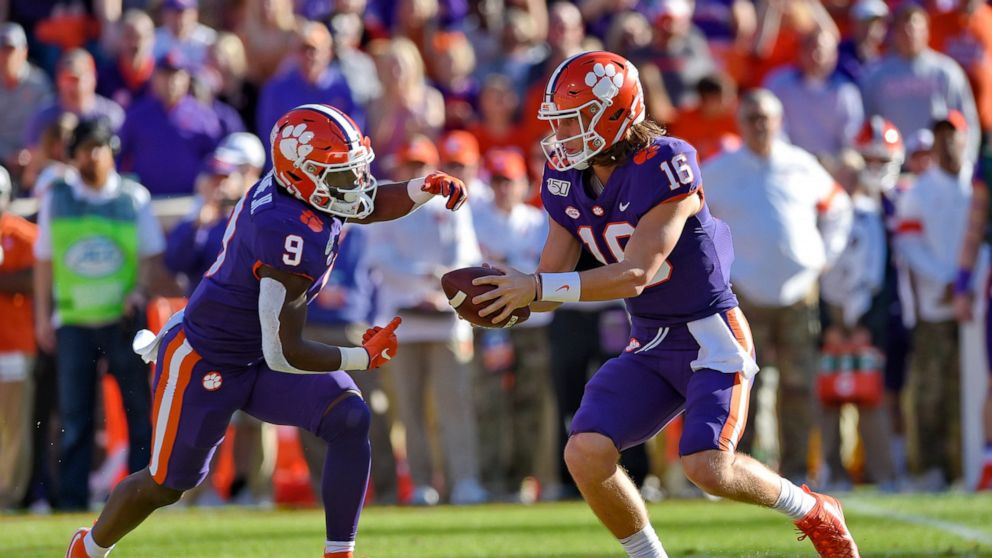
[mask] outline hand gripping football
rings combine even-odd
[[[499,323],[494,324],[491,320],[498,312],[485,317],[479,317],[479,311],[489,305],[491,301],[478,306],[472,303],[473,298],[496,287],[492,285],[473,285],[472,281],[476,278],[495,275],[504,275],[501,271],[492,268],[476,267],[468,267],[450,271],[441,278],[442,288],[450,304],[462,318],[478,327],[489,328],[506,328],[522,323],[530,317],[531,310],[527,307],[519,308],[513,311],[509,318]]]

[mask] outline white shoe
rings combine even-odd
[[[471,505],[485,503],[489,498],[488,492],[474,479],[465,479],[467,480],[458,481],[452,491],[450,499],[450,503],[454,505]]]
[[[438,504],[439,500],[439,494],[433,487],[424,485],[415,488],[409,502],[409,505],[416,506],[433,506]]]

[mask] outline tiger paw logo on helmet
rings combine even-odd
[[[283,129],[279,142],[279,149],[282,155],[291,161],[297,161],[313,152],[313,146],[309,144],[315,136],[313,132],[307,131],[307,126],[304,122],[295,126],[288,126]]]
[[[586,85],[592,88],[592,92],[600,99],[606,101],[611,101],[618,93],[624,82],[624,77],[612,63],[603,64],[597,63],[590,72],[586,73],[585,80]]]

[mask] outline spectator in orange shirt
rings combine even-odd
[[[736,86],[728,75],[714,74],[701,79],[695,87],[700,101],[697,106],[681,112],[668,127],[670,135],[684,139],[696,147],[700,163],[724,150],[732,149],[740,145],[740,140],[736,115]]]
[[[26,491],[31,471],[31,448],[32,384],[30,374],[35,348],[31,294],[34,261],[33,246],[37,234],[35,225],[7,211],[12,195],[12,184],[7,170],[0,166],[0,316],[4,316],[0,323],[0,449],[0,510],[9,509],[19,504]]]
[[[795,62],[802,37],[817,29],[833,33],[836,38],[840,36],[837,26],[819,0],[763,0],[758,3],[758,25],[752,49],[750,72],[742,82],[744,89],[759,86],[770,72],[779,67]]]
[[[520,108],[520,100],[509,77],[502,74],[492,74],[486,78],[479,95],[480,121],[467,129],[478,141],[480,154],[497,147],[515,147],[524,152],[528,151],[531,144],[532,134],[522,133],[515,116]],[[536,112],[529,117],[536,121]]]
[[[965,71],[973,91],[981,129],[984,134],[992,133],[992,7],[980,0],[960,0],[956,9],[933,15],[930,22],[930,47],[947,55],[960,64]]]

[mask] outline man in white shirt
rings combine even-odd
[[[750,322],[755,345],[772,355],[780,374],[778,416],[781,444],[780,474],[796,483],[804,481],[807,475],[808,434],[813,425],[814,409],[813,385],[819,328],[817,280],[845,248],[852,218],[850,199],[811,154],[780,139],[783,111],[781,102],[769,90],[757,89],[744,96],[737,113],[744,147],[717,156],[703,167],[707,200],[713,215],[730,225],[736,257],[731,278],[742,309]],[[753,440],[753,430],[748,430],[740,445],[748,451]],[[752,418],[756,405],[750,407]]]
[[[475,338],[478,370],[475,386],[483,482],[494,496],[506,496],[525,501],[531,496],[519,491],[524,478],[535,475],[539,463],[552,461],[550,431],[545,427],[543,418],[550,405],[550,359],[547,327],[552,318],[552,313],[534,313],[527,322],[511,329],[479,330]],[[517,150],[495,148],[485,154],[485,165],[493,195],[491,202],[475,203],[472,207],[475,228],[484,260],[491,264],[503,264],[525,272],[536,271],[542,247],[548,233],[548,223],[543,211],[524,203],[529,187],[526,162]]]
[[[972,165],[966,158],[968,126],[964,116],[956,111],[933,123],[935,165],[919,176],[913,186],[899,198],[897,209],[897,232],[895,247],[910,273],[917,320],[913,335],[913,347],[907,386],[914,409],[907,414],[911,431],[916,433],[916,448],[910,448],[911,460],[916,473],[922,473],[920,489],[940,490],[960,475],[960,379],[957,326],[952,303],[952,297],[959,256],[963,246],[972,194]]]
[[[386,368],[392,375],[399,418],[405,426],[407,456],[415,489],[411,504],[432,505],[439,502],[438,493],[431,484],[434,474],[427,434],[427,388],[432,390],[448,482],[451,504],[478,503],[488,498],[478,482],[477,430],[469,364],[472,357],[473,332],[468,322],[457,319],[440,287],[440,277],[449,270],[479,264],[481,258],[470,211],[450,212],[442,199],[440,204],[429,201],[405,219],[376,224],[368,227],[367,266],[381,277],[377,312],[379,316],[399,315],[404,321],[403,332],[397,331],[403,347]],[[438,150],[428,138],[418,135],[403,145],[397,155],[393,178],[405,179],[435,170],[439,163]]]

